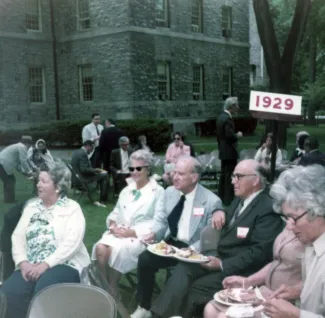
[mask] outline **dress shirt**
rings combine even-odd
[[[228,113],[230,117],[232,120],[232,115],[231,114],[228,110],[224,110],[225,113],[226,111],[227,115]]]
[[[264,189],[260,190],[250,195],[248,198],[244,199],[242,208],[241,209],[238,214],[238,218],[241,214],[253,200],[255,197],[263,191],[263,190]]]
[[[262,149],[262,148],[263,147],[259,148],[254,158],[257,161],[261,163],[264,163],[271,164],[271,153],[268,153],[268,149],[266,148]],[[282,154],[280,149],[277,149],[276,158],[276,166],[281,165],[282,163]]]
[[[305,247],[305,255],[303,263],[303,275],[304,283],[300,298],[301,300],[301,309],[300,318],[321,318],[325,317],[325,232],[311,245]]]
[[[121,147],[120,149],[121,153],[121,170],[124,171],[128,170],[128,162],[129,160],[128,151],[124,151]]]
[[[99,145],[99,141],[98,139],[95,141],[95,137],[96,139],[101,133],[103,129],[103,126],[99,124],[97,126],[99,133],[99,135],[98,135],[96,127],[94,123],[91,123],[85,126],[84,127],[82,131],[82,139],[84,143],[86,140],[90,140],[95,142],[95,148],[96,147]]]
[[[178,223],[178,229],[177,240],[181,241],[188,244],[189,242],[189,234],[190,222],[191,216],[193,212],[193,204],[196,192],[197,186],[191,192],[185,195],[185,199],[183,211],[181,215],[180,219]]]

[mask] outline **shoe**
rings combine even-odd
[[[95,204],[94,205],[98,206],[99,207],[105,207],[107,206],[97,201],[93,203]]]
[[[139,306],[138,306],[136,310],[132,315],[131,313],[131,318],[150,318],[152,317],[152,313],[149,311]]]

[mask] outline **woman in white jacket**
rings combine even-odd
[[[131,155],[129,168],[131,177],[128,181],[128,186],[124,188],[120,194],[118,201],[114,209],[107,217],[107,230],[93,248],[92,258],[97,259],[99,267],[104,276],[108,278],[110,284],[117,294],[118,292],[117,287],[121,274],[129,272],[137,267],[138,257],[145,249],[145,245],[143,241],[157,240],[162,238],[167,224],[167,220],[164,207],[164,190],[150,175],[150,169],[153,163],[153,159],[152,154],[145,150],[138,150]]]
[[[7,307],[6,318],[25,318],[30,302],[35,294],[48,286],[59,283],[80,282],[80,272],[91,262],[83,241],[85,230],[85,220],[81,209],[78,203],[66,197],[70,182],[70,172],[64,163],[54,162],[46,165],[42,165],[37,186],[38,190],[38,198],[30,200],[25,206],[20,220],[12,236],[12,253],[16,268],[14,272],[5,282],[1,289],[7,299]]]

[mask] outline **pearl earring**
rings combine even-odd
[[[54,191],[57,193],[59,193],[59,190],[57,189]]]

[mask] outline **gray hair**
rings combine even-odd
[[[228,110],[234,106],[235,105],[239,106],[238,105],[238,98],[236,97],[230,97],[228,98],[227,98],[224,104],[224,110]]]
[[[67,195],[69,190],[71,186],[71,173],[66,164],[61,161],[62,160],[56,160],[58,161],[44,163],[40,167],[40,172],[44,171],[49,173],[50,176],[56,187],[61,195]]]
[[[183,155],[179,157],[178,156],[177,162],[180,161],[188,161],[192,164],[193,168],[192,172],[195,173],[197,173],[199,176],[200,178],[202,171],[202,166],[200,162],[195,158],[189,155]]]
[[[125,136],[123,136],[119,138],[119,143],[120,145],[124,143],[129,143],[129,138]]]
[[[255,168],[256,173],[260,180],[261,188],[264,189],[268,186],[268,180],[269,170],[260,164]]]
[[[271,188],[270,193],[274,200],[273,208],[277,212],[282,212],[282,204],[285,203],[291,208],[296,209],[300,208],[306,210],[310,218],[314,218],[317,216],[325,217],[325,169],[319,165],[313,165],[305,167],[300,166],[284,171],[276,182]]]
[[[153,156],[150,152],[146,150],[141,149],[132,153],[129,159],[129,163],[130,162],[133,160],[140,160],[145,162],[145,163],[149,168],[153,166],[154,161]]]

